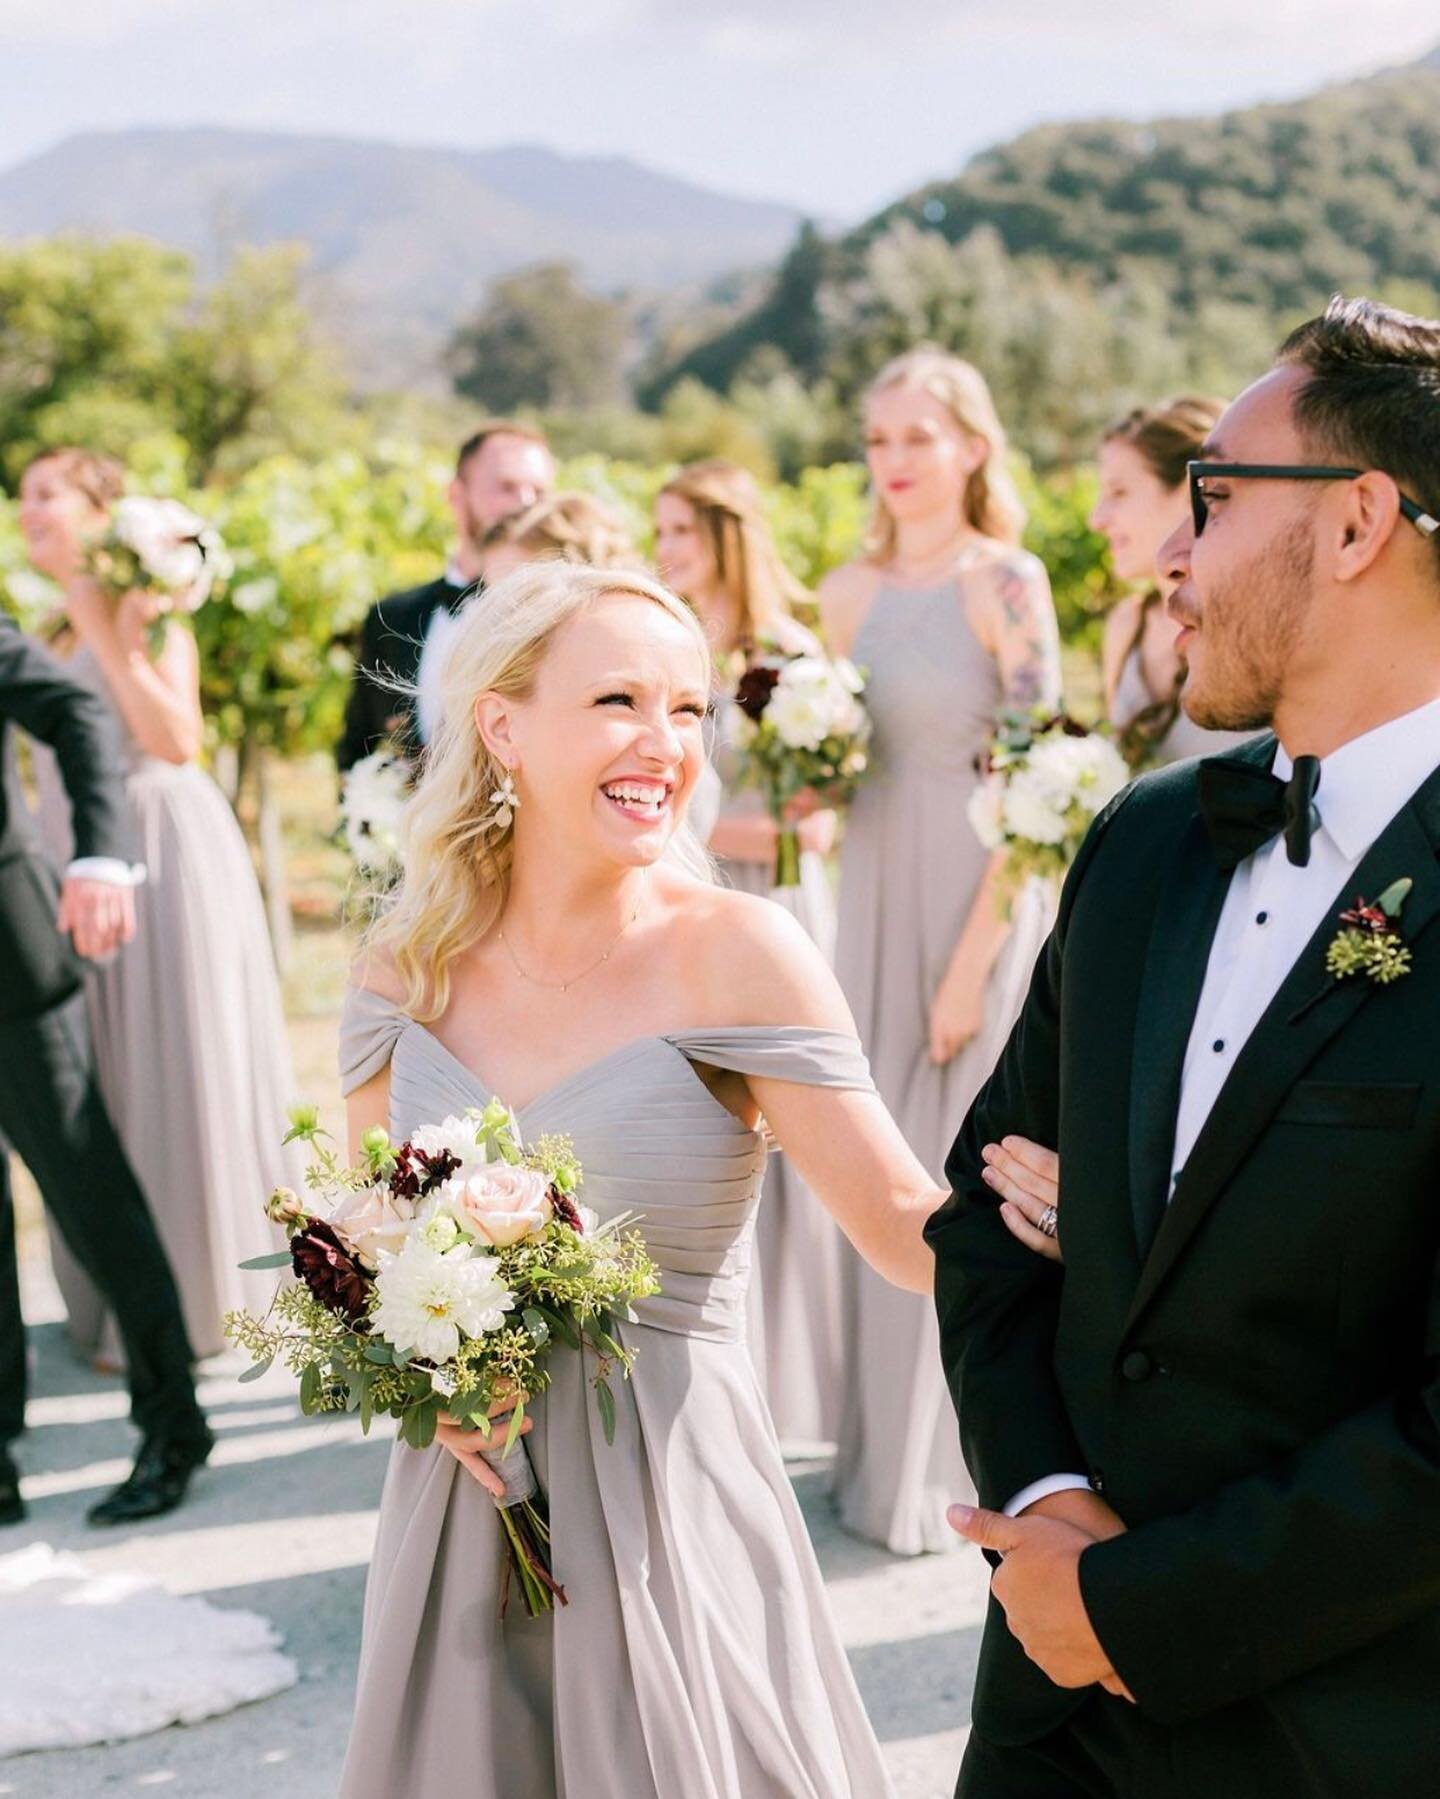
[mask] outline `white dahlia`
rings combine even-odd
[[[463,1338],[475,1338],[500,1327],[517,1303],[514,1293],[505,1286],[495,1257],[471,1254],[468,1246],[439,1253],[419,1238],[412,1238],[398,1256],[386,1260],[376,1281],[376,1301],[371,1328],[402,1355],[445,1362],[457,1355]]]

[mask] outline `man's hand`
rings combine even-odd
[[[1079,1583],[1079,1563],[1082,1552],[1099,1538],[1086,1529],[1039,1513],[1059,1499],[1099,1501],[1093,1495],[1054,1495],[1019,1519],[977,1508],[951,1506],[947,1515],[952,1527],[972,1542],[1004,1557],[992,1580],[992,1592],[1006,1613],[1007,1623],[1027,1655],[1058,1687],[1077,1688],[1097,1685],[1133,1703],[1133,1698],[1110,1664],[1085,1611]]]
[[[1119,1515],[1093,1490],[1074,1488],[1051,1494],[1031,1504],[1020,1514],[1021,1518],[1046,1518],[1070,1525],[1082,1531],[1093,1541],[1105,1541],[1124,1533],[1127,1527]]]
[[[120,883],[68,876],[63,883],[56,923],[60,933],[71,933],[76,952],[89,960],[108,956],[135,936],[136,924],[133,889]]]

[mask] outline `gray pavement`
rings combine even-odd
[[[201,1393],[220,1438],[216,1454],[181,1511],[120,1535],[97,1534],[82,1523],[85,1506],[126,1472],[132,1442],[121,1384],[80,1367],[66,1346],[45,1269],[27,1264],[27,1312],[43,1321],[32,1332],[36,1376],[28,1432],[19,1447],[32,1514],[25,1524],[0,1533],[0,1554],[40,1541],[74,1552],[96,1569],[140,1571],[178,1591],[262,1613],[276,1625],[302,1673],[295,1689],[219,1718],[103,1748],[46,1752],[0,1761],[0,1796],[59,1799],[151,1791],[194,1799],[329,1799],[335,1790],[351,1703],[365,1573],[389,1439],[379,1432],[367,1442],[351,1420],[304,1420],[293,1403],[291,1383],[279,1373],[239,1386],[240,1364],[211,1364]],[[845,1643],[901,1799],[949,1799],[963,1744],[986,1586],[984,1563],[972,1552],[904,1561],[848,1537],[835,1526],[825,1495],[825,1463],[796,1461],[791,1465]]]

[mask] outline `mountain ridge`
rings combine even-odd
[[[1208,116],[1135,119],[1099,118],[1041,124],[975,154],[956,174],[915,187],[842,234],[798,240],[755,303],[648,375],[645,396],[654,404],[675,381],[689,375],[724,393],[759,351],[778,351],[805,377],[821,373],[826,358],[826,292],[861,274],[871,245],[897,227],[909,227],[958,245],[982,228],[997,234],[1005,254],[1084,279],[1098,292],[1137,278],[1153,283],[1182,323],[1213,302],[1258,310],[1273,319],[1302,317],[1338,288],[1400,291],[1402,303],[1440,303],[1440,68],[1440,46],[1416,62],[1327,87],[1300,99],[1265,102]]]
[[[613,291],[682,289],[745,268],[773,265],[801,221],[800,209],[715,191],[622,157],[574,157],[530,143],[486,149],[400,145],[362,138],[186,126],[78,133],[0,173],[0,239],[48,235],[145,236],[189,252],[206,278],[215,275],[236,244],[300,240],[309,247],[317,292],[326,289],[324,309],[345,331],[351,353],[403,380],[429,370],[440,345],[495,277],[543,260],[573,260],[589,285]]]

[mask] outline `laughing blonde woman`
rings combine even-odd
[[[453,1428],[426,1450],[394,1448],[368,1588],[354,1725],[342,1799],[532,1799],[561,1792],[593,1799],[875,1799],[891,1789],[821,1589],[820,1576],[743,1339],[745,1293],[765,1152],[760,1116],[864,1257],[919,1295],[933,1284],[921,1224],[942,1195],[903,1142],[874,1091],[843,996],[815,947],[781,907],[713,885],[685,822],[700,772],[711,676],[707,642],[690,608],[649,577],[553,562],[518,571],[467,613],[445,670],[444,721],[413,804],[404,886],[374,934],[346,1004],[341,1053],[353,1137],[379,1123],[396,1135],[498,1096],[516,1110],[523,1133],[569,1133],[585,1173],[584,1199],[603,1216],[635,1210],[664,1286],[621,1331],[636,1356],[633,1377],[618,1393],[615,1442],[605,1443],[580,1354],[558,1350],[551,1385],[529,1406],[531,1455],[549,1499],[554,1573],[570,1597],[559,1614],[500,1617],[501,1543],[490,1471]],[[510,782],[515,804],[498,815],[489,797]]]

